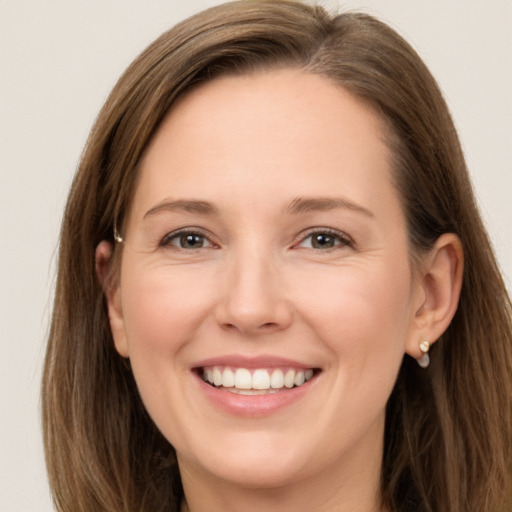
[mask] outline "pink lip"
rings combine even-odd
[[[227,366],[250,369],[263,368],[283,368],[287,367],[301,369],[305,369],[314,368],[314,366],[309,365],[290,359],[276,356],[266,355],[255,357],[250,357],[238,355],[226,355],[199,361],[193,365],[193,368],[202,368],[216,366]]]
[[[250,369],[263,368],[285,368],[308,369],[315,367],[291,359],[266,355],[255,357],[249,357],[237,355],[226,355],[199,361],[191,367],[191,372],[195,379],[201,394],[218,409],[232,415],[255,418],[271,415],[295,403],[307,394],[317,382],[318,374],[309,381],[300,386],[270,394],[262,395],[245,395],[233,393],[222,389],[218,389],[203,381],[197,369],[215,366],[227,366]]]
[[[216,388],[205,382],[196,374],[195,375],[200,390],[213,405],[226,413],[239,416],[252,417],[261,417],[270,415],[296,402],[306,394],[315,383],[316,377],[298,387],[276,393],[264,395],[242,395]]]

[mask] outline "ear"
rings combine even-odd
[[[112,251],[112,244],[107,241],[102,241],[97,247],[95,253],[95,268],[97,277],[103,289],[107,303],[108,311],[109,321],[114,342],[116,349],[121,356],[128,357],[128,346],[126,336],[125,326],[121,302],[121,292],[118,278],[113,275],[111,267]]]
[[[464,257],[462,245],[458,236],[452,233],[448,233],[441,236],[422,263],[417,276],[418,300],[414,307],[413,330],[407,342],[406,352],[415,359],[421,358],[422,354],[419,344],[424,341],[428,341],[431,345],[442,335],[449,325],[457,309],[462,285]]]

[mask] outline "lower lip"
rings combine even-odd
[[[216,388],[203,381],[196,373],[195,376],[198,382],[201,392],[218,408],[227,413],[239,416],[254,417],[261,417],[270,415],[279,411],[291,405],[301,399],[309,391],[316,380],[317,376],[297,387],[273,393],[262,395],[243,395]]]

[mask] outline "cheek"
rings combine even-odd
[[[198,320],[203,314],[209,299],[204,293],[209,287],[198,278],[194,278],[188,274],[177,272],[172,273],[159,270],[152,272],[139,272],[135,271],[129,273],[123,283],[122,298],[122,306],[130,349],[134,349],[141,344],[148,350],[156,350],[163,353],[175,353],[179,346],[187,340]]]
[[[121,296],[130,363],[142,399],[149,414],[168,439],[178,440],[186,438],[187,434],[181,423],[175,421],[188,406],[185,400],[184,386],[189,370],[186,356],[189,345],[193,344],[198,328],[203,323],[210,299],[204,291],[210,288],[193,280],[170,276],[161,271],[145,272],[133,270],[126,273]]]
[[[396,368],[403,356],[410,323],[410,279],[407,265],[401,266],[384,261],[376,265],[353,265],[327,272],[324,277],[317,275],[315,282],[304,288],[309,292],[303,295],[303,306],[304,316],[309,324],[332,351],[335,364],[357,366],[372,365],[376,370],[385,364]],[[399,272],[396,268],[404,268],[404,272]]]
[[[131,268],[126,274],[121,293],[122,305],[130,363],[142,398],[150,414],[157,425],[167,424],[166,415],[179,412],[180,408],[184,406],[181,389],[185,377],[189,371],[186,358],[187,348],[194,340],[198,326],[202,324],[207,309],[205,292],[206,286],[200,286],[198,280],[177,278],[178,271],[172,277],[160,269],[152,271]],[[169,397],[168,404],[162,397]]]

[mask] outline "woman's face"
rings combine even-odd
[[[146,151],[126,226],[119,284],[109,301],[111,323],[117,350],[130,359],[143,402],[157,426],[176,449],[182,471],[251,486],[277,486],[316,475],[363,475],[380,467],[386,402],[392,390],[404,353],[419,341],[415,318],[423,297],[411,274],[404,214],[391,178],[390,159],[376,114],[349,94],[324,78],[295,70],[280,70],[247,76],[219,78],[196,89],[174,106]]]

